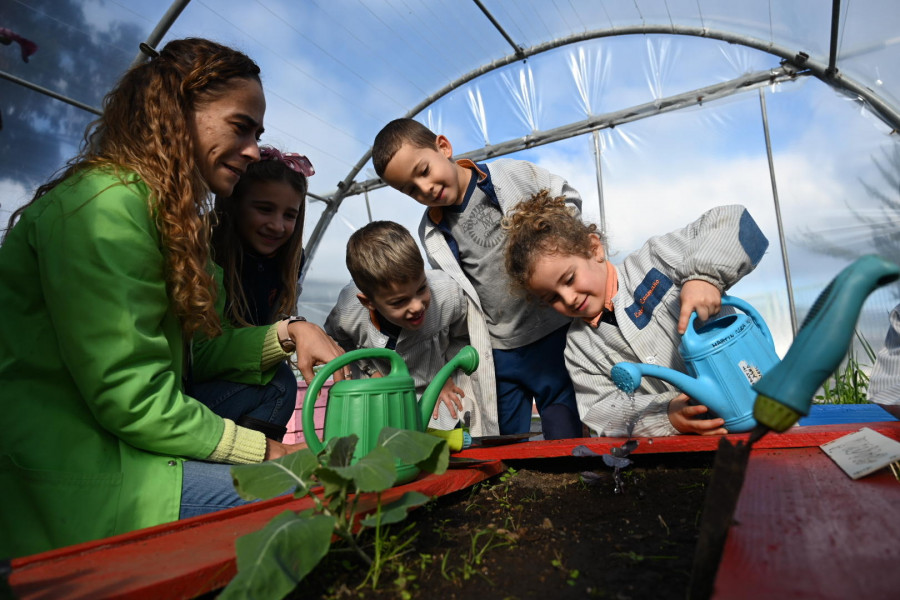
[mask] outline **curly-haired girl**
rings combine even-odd
[[[686,370],[677,348],[693,310],[701,321],[719,312],[722,293],[755,268],[769,244],[745,208],[738,205],[715,207],[684,228],[649,240],[617,267],[607,260],[606,239],[595,225],[583,223],[561,200],[544,191],[519,204],[507,219],[508,239],[505,265],[513,283],[566,316],[576,317],[567,333],[566,365],[575,387],[580,418],[600,436],[660,436],[680,433],[725,434],[722,418],[708,418],[706,406],[689,403],[689,398],[667,383],[655,378],[644,378],[632,402],[617,390],[609,375],[611,367],[621,361],[649,363]]]

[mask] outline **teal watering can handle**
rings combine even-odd
[[[739,298],[725,294],[721,295],[721,304],[724,306],[731,306],[739,309],[748,315],[769,342],[774,346],[774,341],[770,331],[762,317],[754,307],[745,301]],[[692,311],[686,331],[693,331],[694,323],[697,317],[696,311]]]
[[[314,407],[320,391],[326,380],[337,370],[357,360],[380,358],[390,360],[390,375],[409,376],[407,365],[396,351],[384,348],[364,348],[348,352],[329,362],[315,375],[308,387],[304,398],[301,415],[305,441],[316,454],[323,449],[324,444],[315,432],[314,417]],[[307,435],[308,431],[313,435]]]
[[[774,339],[765,321],[756,309],[747,302],[739,298],[725,294],[724,293],[721,299],[723,305],[731,306],[739,309],[748,315],[753,321],[756,326],[762,333],[767,341],[774,346]]]

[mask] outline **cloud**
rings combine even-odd
[[[8,178],[0,179],[0,199],[2,199],[2,204],[0,204],[0,230],[5,230],[9,219],[11,215],[15,210],[29,201],[32,194],[21,182]]]

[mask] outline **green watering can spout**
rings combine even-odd
[[[423,394],[419,404],[419,417],[421,425],[420,431],[424,431],[426,425],[430,419],[443,386],[457,368],[461,369],[467,374],[472,374],[477,368],[479,364],[479,356],[474,347],[467,345],[460,350],[436,375]]]

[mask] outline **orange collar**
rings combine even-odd
[[[613,264],[607,261],[607,277],[605,293],[606,300],[603,308],[594,318],[584,318],[583,320],[593,328],[597,328],[601,319],[605,312],[611,311],[614,309],[612,301],[618,289],[617,271]]]
[[[478,175],[478,180],[480,181],[486,178],[487,174],[478,167],[472,160],[468,159],[461,159],[456,161],[456,164],[464,168],[474,169]]]

